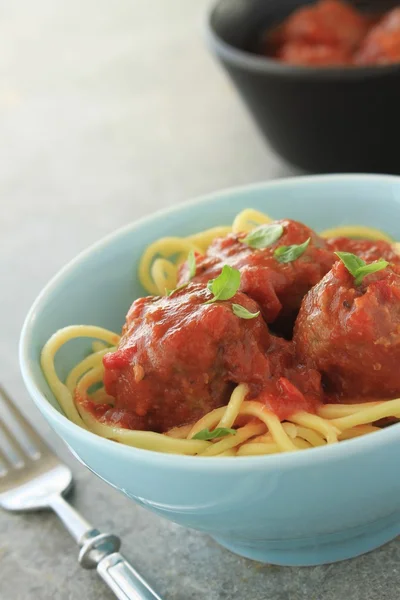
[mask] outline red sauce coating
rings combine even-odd
[[[322,373],[330,391],[338,393],[345,397],[359,396],[381,398],[390,398],[400,394],[400,268],[394,265],[365,277],[360,285],[356,287],[353,277],[341,262],[337,262],[332,269],[307,295],[303,301],[295,327],[293,340],[300,360],[305,356],[312,361],[313,366]]]
[[[349,4],[340,0],[321,0],[313,4],[302,7],[293,12],[283,23],[265,35],[263,43],[262,53],[291,64],[315,66],[338,66],[382,64],[400,61],[400,9],[396,8],[383,17],[359,12]]]
[[[335,237],[326,240],[327,247],[334,251],[340,251],[349,252],[355,254],[368,263],[382,259],[380,258],[387,260],[388,262],[400,265],[400,256],[395,252],[390,244],[383,240],[374,240],[376,241],[357,239],[351,239],[344,237]]]
[[[376,27],[372,28],[366,37],[355,55],[355,62],[360,65],[387,64],[400,62],[400,6],[390,12]]]
[[[313,410],[321,397],[320,375],[297,362],[292,344],[271,335],[261,316],[247,320],[236,317],[232,311],[232,303],[240,304],[253,313],[260,309],[255,302],[240,292],[228,301],[203,304],[212,296],[204,285],[191,284],[169,297],[149,297],[136,300],[129,311],[118,351],[105,355],[103,360],[105,368],[104,384],[107,392],[115,398],[115,408],[106,407],[94,408],[103,420],[128,427],[163,432],[175,426],[193,422],[211,410],[227,403],[236,383],[248,383],[250,390],[249,398],[254,397],[264,390],[263,401],[283,418],[295,410]]]
[[[314,413],[322,401],[323,395],[321,383],[321,377],[319,372],[309,366],[300,365],[295,355],[293,343],[281,341],[288,345],[284,348],[291,359],[287,359],[286,367],[282,369],[283,375],[279,377],[275,377],[268,382],[261,391],[258,396],[258,400],[262,403],[270,410],[277,415],[281,422],[297,412],[303,411]],[[285,351],[281,351],[281,360],[285,355]]]
[[[219,275],[224,263],[241,271],[241,291],[260,304],[263,316],[267,323],[274,323],[278,317],[292,321],[298,312],[302,299],[309,289],[319,281],[337,259],[332,252],[326,248],[325,241],[305,225],[291,220],[275,221],[282,224],[284,231],[280,239],[266,249],[254,249],[241,241],[246,237],[246,233],[232,234],[215,240],[210,246],[205,257],[198,256],[196,261],[197,267],[193,281],[204,283]],[[301,244],[311,237],[310,243],[305,252],[293,262],[281,263],[274,257],[274,252],[277,247]],[[186,281],[188,277],[187,265],[184,265],[180,274],[180,283]]]
[[[351,56],[350,52],[339,46],[332,46],[328,44],[317,44],[311,45],[307,42],[301,41],[286,42],[279,50],[276,55],[281,61],[295,65],[326,66],[335,66],[351,64]]]
[[[337,0],[321,0],[314,5],[301,7],[288,17],[283,26],[283,38],[287,41],[303,41],[312,44],[324,44],[350,50],[357,47],[367,31],[368,26],[364,17],[348,4]]]
[[[387,242],[333,238],[325,241],[303,224],[283,219],[283,235],[272,245],[264,249],[255,249],[242,242],[246,234],[233,234],[214,240],[205,256],[196,256],[196,274],[193,281],[168,297],[147,297],[136,300],[129,310],[117,350],[104,356],[104,384],[107,392],[115,399],[114,406],[94,404],[89,398],[76,398],[102,422],[126,428],[165,432],[174,427],[194,422],[210,411],[227,403],[235,386],[241,382],[249,385],[248,399],[256,399],[284,421],[297,411],[315,412],[324,397],[340,401],[391,398],[400,395],[400,259]],[[213,297],[206,285],[209,280],[218,276],[224,264],[239,269],[241,277],[241,289],[229,300],[205,303]],[[383,270],[366,276],[360,285],[355,285],[354,278],[333,253],[338,250],[355,253],[367,262],[384,258],[392,264]],[[273,253],[277,247],[302,243],[309,238],[311,243],[303,254],[289,263],[279,263]],[[296,318],[293,340],[288,341],[271,333],[268,323],[278,332],[277,324],[291,322]],[[239,318],[232,310],[232,303],[240,304],[252,313],[261,311],[260,315],[252,319]],[[180,275],[182,284],[188,277],[188,266],[183,265]]]

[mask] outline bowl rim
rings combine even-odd
[[[219,5],[223,0],[211,0],[203,23],[203,28],[205,40],[210,49],[225,62],[248,71],[252,71],[256,73],[264,73],[284,77],[301,78],[305,79],[309,78],[313,80],[319,77],[324,80],[356,80],[376,77],[393,74],[400,74],[400,62],[384,65],[343,67],[339,66],[323,67],[316,67],[304,65],[294,65],[282,62],[266,56],[255,54],[240,49],[224,41],[215,30],[212,25],[212,18]]]
[[[400,177],[394,175],[354,173],[350,174],[309,175],[283,178],[227,188],[200,196],[145,216],[113,231],[82,251],[59,270],[47,283],[31,305],[22,327],[19,343],[19,362],[23,380],[31,398],[50,424],[54,421],[63,429],[69,430],[71,436],[77,438],[84,444],[101,447],[106,451],[119,454],[129,460],[135,458],[143,462],[167,466],[204,470],[214,469],[218,471],[234,471],[271,468],[286,469],[298,468],[330,460],[340,460],[351,455],[357,455],[367,450],[372,451],[378,446],[387,445],[399,438],[400,422],[378,432],[327,446],[311,448],[304,452],[287,452],[279,454],[259,456],[227,457],[206,457],[164,453],[128,446],[102,437],[80,427],[71,421],[48,401],[36,380],[31,368],[31,362],[29,357],[32,333],[37,315],[46,299],[71,272],[90,255],[104,248],[128,232],[133,232],[142,226],[165,216],[178,213],[184,208],[211,204],[234,193],[277,187],[295,188],[299,186],[315,185],[321,182],[326,185],[336,182],[364,182],[369,179],[384,184],[394,184],[400,188]],[[63,435],[58,434],[65,441]]]

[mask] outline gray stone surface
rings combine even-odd
[[[200,29],[208,1],[172,0],[14,0],[0,5],[0,380],[72,467],[78,481],[72,503],[101,528],[114,531],[123,537],[125,553],[167,600],[233,599],[254,600],[395,600],[400,597],[400,544],[396,541],[362,558],[327,567],[294,569],[265,566],[241,559],[220,548],[207,536],[186,530],[150,514],[104,484],[75,461],[48,428],[28,398],[20,377],[17,358],[18,335],[25,313],[44,284],[68,259],[101,236],[141,215],[215,189],[289,174],[287,168],[265,147],[229,82],[205,50]],[[95,575],[77,566],[77,548],[52,514],[12,516],[0,512],[0,600],[105,600],[113,597]]]

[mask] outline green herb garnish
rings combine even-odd
[[[244,238],[241,241],[249,246],[253,248],[260,249],[266,248],[271,245],[278,240],[282,236],[284,229],[282,225],[274,223],[276,224],[268,224],[258,227],[252,231]]]
[[[335,252],[335,253],[343,263],[348,271],[354,276],[356,276],[356,273],[360,267],[363,267],[366,263],[362,259],[355,255],[349,252]]]
[[[165,289],[165,293],[168,297],[175,293],[175,292],[180,291],[180,290],[185,288],[188,284],[189,283],[185,283],[171,290],[169,289]]]
[[[217,438],[224,437],[230,435],[234,435],[237,433],[235,429],[220,427],[218,427],[212,431],[207,428],[204,429],[195,434],[192,439],[203,440],[212,440]]]
[[[388,261],[382,259],[368,264],[363,260],[354,254],[347,252],[335,252],[335,253],[343,263],[348,271],[355,279],[355,285],[360,285],[364,277],[369,274],[382,270],[388,266]]]
[[[249,311],[244,307],[242,305],[233,303],[232,306],[232,310],[235,315],[240,318],[245,319],[252,319],[258,317],[260,313],[260,311],[255,312],[257,313],[252,313]]]
[[[220,275],[216,278],[209,281],[207,285],[209,291],[213,294],[213,298],[207,301],[206,305],[220,300],[227,300],[234,296],[238,290],[240,285],[240,273],[238,270],[224,264]]]
[[[292,262],[301,256],[306,250],[310,242],[311,238],[308,238],[305,242],[299,245],[281,246],[274,251],[274,255],[278,262],[283,263],[287,263]]]
[[[193,250],[190,250],[190,251],[187,258],[187,262],[189,270],[189,274],[188,281],[185,283],[171,290],[166,289],[165,291],[167,296],[171,296],[174,293],[182,289],[184,289],[195,275],[196,273],[196,264],[195,255]]]

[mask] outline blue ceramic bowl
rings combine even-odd
[[[317,230],[336,225],[357,223],[381,228],[400,240],[400,178],[387,176],[337,175],[296,178],[224,191],[171,209],[134,223],[109,236],[77,257],[50,282],[35,302],[23,327],[20,348],[21,368],[26,385],[34,401],[50,424],[80,460],[103,479],[143,506],[172,521],[210,534],[223,546],[245,557],[282,565],[312,565],[332,562],[356,556],[379,546],[400,534],[400,479],[397,474],[400,449],[400,424],[370,435],[328,447],[265,457],[203,458],[162,454],[128,447],[99,437],[78,427],[63,416],[43,377],[39,362],[41,348],[54,331],[66,325],[83,323],[99,325],[119,331],[133,299],[144,294],[134,274],[142,250],[155,239],[167,235],[184,235],[219,224],[229,224],[236,213],[247,206],[260,209],[277,218],[287,217],[303,221]],[[58,369],[64,375],[89,347],[74,341],[58,358]]]

